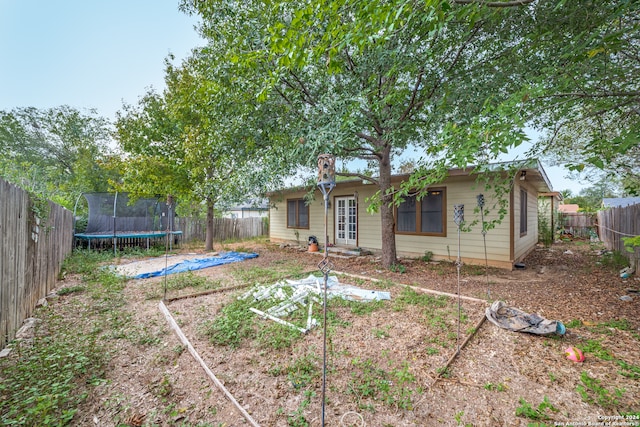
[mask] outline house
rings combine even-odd
[[[558,205],[558,210],[560,213],[571,214],[577,214],[580,208],[578,204],[564,204],[559,206]]]
[[[223,217],[230,218],[238,218],[261,217],[268,217],[268,201],[264,199],[251,199],[242,204],[234,206],[229,208],[224,212]]]
[[[625,207],[633,205],[640,204],[640,197],[627,197],[623,198],[603,198],[602,204],[604,208]]]
[[[537,160],[531,160],[504,180],[510,187],[502,199],[507,201],[503,220],[482,234],[481,220],[494,221],[499,218],[498,197],[477,183],[474,168],[452,169],[444,181],[429,187],[427,196],[420,200],[410,196],[395,209],[395,233],[397,256],[402,257],[419,257],[430,251],[434,260],[456,260],[458,250],[458,228],[454,221],[454,205],[465,204],[465,222],[472,230],[461,232],[460,251],[463,262],[484,265],[486,240],[486,257],[490,265],[510,269],[536,247],[538,240],[538,196],[553,191],[545,172]],[[330,195],[327,227],[329,243],[337,247],[366,249],[375,252],[381,251],[381,221],[379,213],[367,213],[367,199],[375,194],[378,188],[359,179],[338,181]],[[316,236],[323,245],[325,221],[323,197],[319,189],[315,188],[315,198],[310,203],[305,200],[306,189],[297,187],[270,193],[270,239],[274,242],[297,242],[305,245],[310,236]],[[409,175],[395,175],[391,180],[395,186]],[[483,194],[485,202],[483,210],[478,209],[478,194]],[[487,174],[505,177],[506,172],[495,171]]]

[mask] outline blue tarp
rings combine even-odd
[[[139,279],[162,276],[207,268],[246,260],[258,257],[258,253],[226,252],[218,256],[199,259],[187,260],[158,271],[139,274],[133,277]]]

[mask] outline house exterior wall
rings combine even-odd
[[[465,204],[465,223],[471,230],[460,232],[460,254],[463,262],[485,265],[485,240],[482,233],[481,216],[479,209],[476,213],[478,194],[483,193],[485,198],[484,216],[485,222],[497,220],[499,216],[496,195],[478,190],[473,176],[449,177],[444,183],[432,186],[445,190],[446,236],[432,236],[401,234],[396,233],[396,244],[398,256],[407,257],[420,257],[428,251],[432,252],[434,260],[456,260],[458,253],[458,229],[453,219],[454,204]],[[324,208],[322,194],[316,188],[315,199],[309,206],[309,229],[287,228],[287,200],[303,198],[305,191],[289,192],[271,197],[270,223],[270,239],[275,242],[297,242],[305,246],[310,235],[316,236],[321,244],[324,245]],[[355,182],[338,185],[330,195],[331,206],[328,217],[328,230],[329,242],[335,244],[335,228],[334,209],[336,197],[357,195],[358,227],[357,246],[378,253],[381,249],[381,236],[380,213],[368,213],[366,199],[374,195],[377,190],[376,186]],[[486,248],[489,265],[507,268],[512,268],[513,260],[511,256],[509,214],[507,205],[507,213],[501,223],[486,231]],[[532,190],[529,199],[529,232],[517,247],[523,248],[522,252],[529,250],[526,246],[530,239],[535,239],[533,245],[537,242],[537,193]],[[297,229],[298,239],[294,234]]]
[[[538,241],[538,199],[536,189],[525,181],[516,180],[514,185],[513,196],[513,216],[514,220],[512,224],[514,240],[514,261],[521,261],[530,251],[534,249]],[[520,229],[521,207],[521,189],[527,192],[527,234],[521,235]]]

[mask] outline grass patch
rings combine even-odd
[[[600,261],[602,266],[612,270],[619,270],[629,265],[629,260],[624,254],[619,251],[613,251],[611,252],[607,252],[603,254]]]
[[[167,278],[167,290],[180,290],[188,288],[207,290],[221,287],[221,280],[209,280],[208,278],[194,274],[193,272],[189,271],[189,272],[173,275]]]
[[[442,308],[448,305],[448,298],[445,296],[435,296],[420,292],[417,291],[406,286],[399,295],[394,300],[394,310],[401,311],[408,305],[414,305],[426,308]]]
[[[69,295],[69,294],[78,293],[82,292],[86,290],[86,286],[78,285],[76,286],[62,288],[56,291],[56,294],[60,296]]]
[[[82,274],[82,285],[62,289],[58,294],[73,298],[75,294],[84,293],[91,299],[86,303],[78,299],[70,309],[85,311],[82,322],[65,318],[59,311],[66,307],[56,305],[39,308],[33,315],[41,319],[46,328],[37,328],[32,344],[17,343],[10,357],[0,360],[0,412],[3,424],[21,426],[62,426],[71,423],[81,403],[86,399],[92,387],[104,382],[106,365],[109,358],[109,340],[123,338],[130,323],[128,313],[122,310],[124,303],[121,292],[127,281],[100,267],[100,265],[113,259],[112,253],[81,250],[76,250],[63,262],[63,273]]]
[[[390,406],[395,406],[402,409],[411,410],[413,407],[412,397],[415,391],[413,385],[415,382],[415,377],[409,371],[407,363],[403,364],[400,368],[387,371],[377,366],[371,359],[361,360],[357,358],[352,360],[353,371],[350,379],[347,385],[346,393],[355,397],[359,407],[369,409],[373,408],[372,404],[377,401]]]

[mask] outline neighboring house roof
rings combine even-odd
[[[605,208],[616,207],[624,207],[637,204],[640,204],[640,197],[627,197],[625,198],[603,198],[603,205]]]
[[[579,209],[579,205],[577,204],[564,204],[558,206],[558,211],[564,213],[577,213]]]
[[[228,211],[255,210],[268,210],[268,199],[249,199],[245,203],[234,206],[228,208]]]

